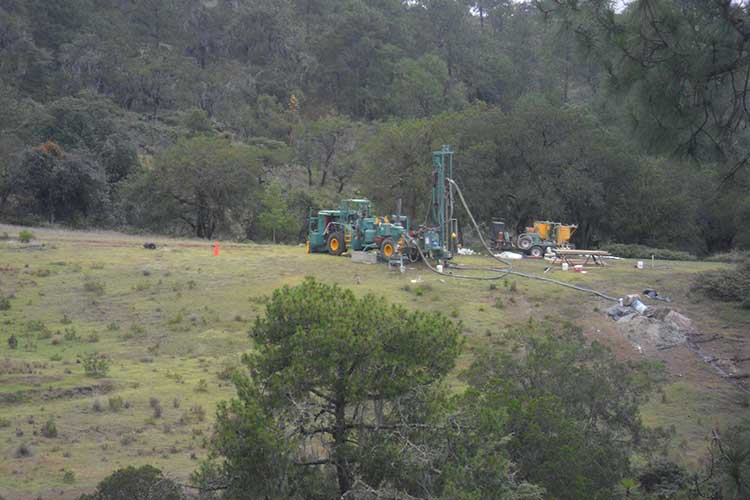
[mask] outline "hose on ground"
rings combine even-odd
[[[525,278],[549,283],[561,286],[578,291],[591,294],[617,303],[618,299],[599,291],[550,278],[513,270],[511,262],[495,255],[494,251],[490,247],[485,240],[479,227],[468,205],[458,184],[452,179],[446,178],[450,185],[451,189],[455,189],[468,216],[478,235],[483,246],[490,256],[504,265],[503,269],[494,268],[462,267],[451,263],[450,267],[457,269],[473,270],[497,273],[497,276],[475,276],[441,272],[433,267],[422,251],[418,244],[413,238],[409,237],[408,243],[416,247],[422,259],[430,270],[435,273],[440,275],[454,278],[487,281],[499,280],[509,275],[513,275]]]

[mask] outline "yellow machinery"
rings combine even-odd
[[[565,248],[570,246],[570,241],[578,225],[566,225],[558,222],[544,221],[534,221],[532,227],[527,227],[526,232],[520,235],[517,240],[517,247],[535,257],[543,257],[546,247]]]

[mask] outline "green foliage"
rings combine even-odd
[[[457,176],[481,223],[502,217],[516,231],[535,218],[579,223],[575,244],[581,246],[616,241],[687,250],[696,256],[750,245],[746,125],[744,73],[749,63],[741,56],[749,41],[735,27],[747,23],[746,11],[734,3],[651,0],[614,12],[612,2],[389,1],[241,2],[134,1],[127,9],[117,2],[84,0],[27,1],[0,7],[3,44],[0,60],[0,215],[5,220],[119,228],[123,226],[209,238],[301,240],[307,208],[335,205],[342,196],[369,196],[388,211],[400,197],[407,215],[422,222],[430,195],[430,152],[446,142],[457,147]],[[704,47],[719,47],[708,58]]]
[[[145,210],[136,211],[132,223],[149,225],[158,228],[173,227],[175,221],[181,221],[197,237],[211,239],[218,230],[225,229],[233,222],[232,217],[241,217],[247,201],[257,193],[260,162],[258,150],[249,146],[234,144],[224,138],[199,136],[181,140],[158,156],[155,161],[154,169],[145,173],[130,186],[133,190],[133,202],[145,204]]]
[[[258,218],[259,235],[271,236],[272,242],[283,241],[291,241],[299,235],[301,227],[300,220],[290,212],[279,184],[274,181],[266,190],[261,203],[262,208]]]
[[[531,338],[521,359],[506,354],[488,353],[479,357],[465,375],[470,387],[465,396],[466,404],[486,420],[484,438],[490,442],[499,442],[506,438],[510,459],[517,465],[519,478],[544,487],[548,495],[562,499],[597,498],[606,497],[621,480],[629,477],[632,453],[655,445],[656,436],[649,436],[640,419],[639,407],[647,398],[653,385],[654,374],[649,366],[635,367],[619,363],[609,351],[597,343],[587,345],[579,331],[572,330],[535,332],[533,328],[519,333],[522,338]]]
[[[180,500],[184,498],[179,486],[172,480],[165,477],[160,470],[149,465],[145,465],[140,467],[130,466],[118,469],[99,483],[94,493],[79,496],[77,500],[129,500],[133,499],[154,500],[158,499],[169,500]]]
[[[108,400],[108,405],[111,411],[115,412],[119,412],[123,407],[124,402],[121,396],[113,396],[115,397],[110,397]]]
[[[257,318],[252,333],[256,350],[242,359],[254,376],[234,375],[239,398],[221,404],[217,416],[217,431],[213,445],[216,453],[223,458],[219,471],[231,484],[228,495],[242,491],[244,495],[274,498],[298,498],[307,487],[328,496],[349,492],[359,475],[367,483],[383,473],[375,460],[409,461],[407,457],[399,456],[397,443],[402,414],[411,403],[420,404],[431,387],[437,387],[454,364],[461,347],[460,329],[443,316],[409,311],[400,306],[390,306],[372,295],[358,300],[351,291],[322,284],[308,277],[300,286],[276,290],[266,308],[266,317]],[[296,460],[316,462],[302,453],[311,442],[322,443],[325,468],[293,466]],[[411,479],[393,477],[393,489],[412,490]],[[352,438],[356,428],[362,429],[356,442]],[[374,409],[375,413],[361,412],[357,408]]]
[[[40,431],[43,436],[49,438],[56,438],[58,435],[58,433],[54,419],[51,416],[42,426]]]
[[[105,377],[109,369],[110,363],[109,359],[106,354],[94,352],[90,352],[81,356],[80,359],[86,375],[93,377]]]
[[[33,233],[29,230],[23,230],[19,232],[19,234],[18,238],[21,243],[29,243],[34,237]]]
[[[603,245],[601,249],[609,252],[613,255],[625,258],[638,259],[645,259],[650,260],[652,256],[660,260],[691,261],[697,260],[696,256],[689,254],[690,253],[675,250],[647,247],[642,245],[628,244],[621,244],[614,243]]]
[[[18,345],[18,340],[14,333],[10,335],[7,340],[8,347],[12,350],[16,349]]]
[[[736,265],[731,269],[726,270],[705,272],[697,276],[692,285],[691,290],[705,295],[715,300],[741,302],[745,301],[750,294],[750,258]]]
[[[71,484],[75,483],[76,479],[75,474],[73,471],[69,470],[65,470],[63,473],[63,477],[62,479],[64,484]]]
[[[11,303],[9,298],[4,296],[0,296],[0,311],[6,311],[10,310],[11,306]]]

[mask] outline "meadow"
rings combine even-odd
[[[15,239],[20,228],[0,225],[0,234],[9,234],[0,244],[0,300],[0,350],[0,496],[7,498],[75,498],[117,468],[128,465],[152,464],[183,483],[206,455],[216,403],[232,396],[231,372],[238,368],[241,355],[253,348],[248,333],[256,316],[263,314],[266,297],[280,286],[298,284],[306,275],[407,307],[441,312],[462,324],[467,344],[450,383],[460,390],[460,372],[480,349],[508,349],[512,327],[525,323],[577,323],[589,339],[605,343],[623,360],[643,357],[605,315],[608,301],[550,284],[510,276],[493,282],[461,280],[435,275],[422,265],[409,266],[406,272],[389,271],[386,265],[353,264],[348,258],[306,254],[303,246],[221,243],[219,256],[214,256],[212,242],[91,232],[33,229],[35,238],[26,244]],[[674,435],[667,454],[688,465],[698,465],[712,428],[725,426],[748,414],[748,396],[724,379],[687,348],[679,347],[648,355],[664,366],[664,382],[642,410],[645,424],[664,427]],[[584,274],[555,271],[550,276],[619,296],[651,287],[674,298],[673,307],[692,319],[700,331],[717,337],[701,346],[706,356],[749,358],[750,312],[731,305],[708,301],[689,293],[689,284],[698,272],[725,266],[706,262],[659,262],[655,269],[635,270],[631,260],[618,260]],[[513,265],[521,271],[542,274],[546,264],[526,259]],[[459,263],[473,265],[490,264],[486,256],[457,257]],[[157,243],[154,251],[142,247],[147,240]]]

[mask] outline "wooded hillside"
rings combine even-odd
[[[750,18],[744,3],[721,0],[637,0],[617,14],[606,0],[541,0],[519,3],[508,0],[56,0],[4,0],[0,6],[0,218],[12,222],[49,222],[91,227],[125,227],[200,236],[297,242],[304,238],[307,208],[336,205],[341,196],[370,196],[382,211],[392,211],[399,196],[407,213],[421,222],[429,199],[430,151],[447,142],[457,150],[457,177],[482,223],[497,217],[518,228],[540,217],[580,224],[579,245],[621,242],[682,249],[699,255],[750,245],[748,104]]]

